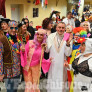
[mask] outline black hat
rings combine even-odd
[[[61,12],[58,11],[53,11],[54,14],[59,13]]]
[[[23,22],[19,23],[18,27],[20,28],[22,25],[26,25],[26,22],[22,21]]]
[[[11,20],[7,18],[1,18],[1,23],[5,22],[5,23],[9,24],[7,23]]]

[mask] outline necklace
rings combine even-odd
[[[17,50],[17,45],[14,43],[9,34],[8,32],[6,35],[6,37],[7,37],[9,41],[15,49],[16,53],[19,54],[20,53],[18,49]],[[21,42],[17,36],[17,41],[21,47]]]
[[[58,48],[60,48],[61,43],[61,39],[59,43],[58,36],[57,38]]]

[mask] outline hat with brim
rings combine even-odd
[[[7,18],[1,18],[1,23],[4,23],[2,22],[9,24],[7,23],[11,20]]]

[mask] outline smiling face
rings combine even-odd
[[[44,38],[45,33],[46,35],[46,30],[42,29],[39,29],[37,33],[36,32],[37,37],[37,41],[40,43],[42,43],[42,42]]]
[[[87,32],[89,29],[89,25],[86,21],[83,25],[83,27]]]
[[[16,21],[10,21],[9,24],[9,34],[14,35],[15,35],[18,30],[18,25]]]
[[[43,40],[44,36],[45,35],[39,32],[37,32],[37,39],[40,44]]]
[[[7,30],[8,28],[8,24],[6,22],[2,22],[1,25],[2,30]]]
[[[27,29],[26,25],[24,25],[26,24],[22,25],[21,29],[23,34],[26,33]]]
[[[65,31],[65,24],[63,23],[59,23],[56,28],[57,31],[59,35],[63,35]]]

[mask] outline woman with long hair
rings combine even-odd
[[[19,28],[18,32],[18,36],[21,41],[21,42],[26,44],[28,41],[31,35],[27,30],[26,24],[22,21],[18,26]]]

